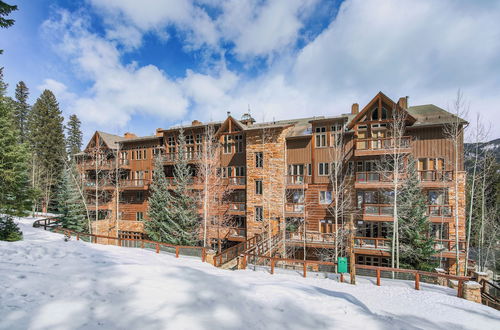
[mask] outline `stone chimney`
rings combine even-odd
[[[134,133],[126,132],[124,135],[125,138],[128,139],[135,138],[137,137]]]
[[[357,114],[359,111],[359,105],[358,103],[354,103],[353,105],[352,103],[351,114]]]
[[[163,135],[162,130],[164,129],[160,128],[157,128],[155,134],[155,136],[160,137]]]
[[[398,104],[401,108],[406,109],[408,109],[408,96],[404,97],[402,97],[398,100]]]
[[[193,120],[191,125],[194,126],[202,125],[202,122],[197,120]]]

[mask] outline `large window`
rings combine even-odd
[[[326,147],[327,143],[326,142],[326,127],[317,127],[315,130],[315,141],[316,141],[315,145],[317,148]]]
[[[255,167],[258,168],[263,168],[264,161],[263,152],[255,152]]]
[[[255,221],[259,221],[259,222],[263,221],[263,207],[261,206],[256,206],[255,209]]]
[[[320,220],[320,232],[323,233],[334,233],[334,229],[333,220],[331,219],[324,219]]]
[[[318,166],[318,175],[321,176],[325,176],[329,175],[329,163],[319,163]]]
[[[429,190],[428,193],[428,199],[429,205],[448,205],[448,194],[447,190]]]
[[[136,221],[140,221],[144,219],[143,214],[143,212],[136,212]]]
[[[223,144],[223,148],[224,154],[228,154],[232,153],[231,135],[224,135],[223,141],[224,140]]]
[[[194,138],[192,134],[188,135],[187,134],[185,138],[186,144],[194,144]]]
[[[243,166],[236,166],[235,169],[235,176],[238,177],[244,177],[245,175],[245,167]]]
[[[330,191],[320,191],[319,194],[319,200],[320,204],[330,204],[332,201],[332,192]]]
[[[237,153],[239,153],[243,152],[243,136],[241,135],[236,135],[234,136],[235,142],[235,152]]]

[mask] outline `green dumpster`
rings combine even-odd
[[[338,260],[338,273],[347,273],[347,257],[339,257]]]

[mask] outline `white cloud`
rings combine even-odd
[[[139,67],[134,63],[127,65],[122,65],[119,51],[114,44],[89,32],[86,28],[85,18],[79,18],[63,10],[56,20],[45,21],[44,30],[47,34],[57,35],[56,48],[74,64],[76,69],[82,77],[91,81],[92,85],[84,97],[74,98],[68,102],[70,107],[69,111],[79,114],[82,119],[101,124],[109,123],[113,125],[123,126],[127,123],[131,116],[138,113],[152,115],[169,120],[175,120],[185,115],[189,104],[176,82],[168,78],[166,74],[153,65]],[[45,84],[67,94],[65,86],[52,80],[48,79]]]

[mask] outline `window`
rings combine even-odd
[[[312,176],[312,166],[311,164],[307,164],[307,169],[308,167],[307,174],[308,176]]]
[[[143,193],[142,191],[138,191],[137,193],[136,191],[136,200],[139,201],[143,201]]]
[[[235,176],[238,177],[244,177],[245,175],[245,167],[243,166],[239,166],[235,167]]]
[[[316,142],[315,145],[317,148],[326,147],[326,127],[318,127],[315,129],[316,135],[315,133],[315,138]]]
[[[186,135],[185,141],[186,139],[186,144],[194,144],[194,139],[192,134],[190,135]]]
[[[448,191],[446,190],[429,190],[428,193],[428,199],[429,205],[448,205]]]
[[[255,167],[258,168],[263,168],[263,152],[255,152]]]
[[[239,153],[243,152],[243,136],[241,135],[236,135],[234,136],[235,142],[235,152],[237,153]]]
[[[142,158],[142,151],[140,150],[136,150],[136,156],[137,160],[141,160]]]
[[[223,144],[224,154],[230,154],[232,152],[231,143],[231,136],[229,135],[224,135],[223,141],[224,140]]]
[[[263,222],[263,207],[261,206],[255,206],[255,221],[261,222],[262,220]]]
[[[330,191],[320,191],[319,194],[319,200],[320,204],[330,204],[332,201],[332,192]]]
[[[147,149],[144,149],[143,152],[143,159],[147,159]]]
[[[201,134],[197,134],[196,137],[196,142],[197,144],[201,144],[202,142],[202,136]]]
[[[255,180],[255,194],[258,195],[262,195],[263,193],[263,184],[262,180]]]
[[[331,219],[322,219],[324,220],[320,220],[320,232],[323,233],[333,233],[334,231],[333,220]]]
[[[372,111],[372,120],[378,120],[379,116],[378,115],[378,107],[375,107]]]
[[[319,163],[318,173],[319,176],[325,176],[329,175],[329,163]]]
[[[143,212],[136,212],[136,221],[140,221],[144,219],[143,214]]]

